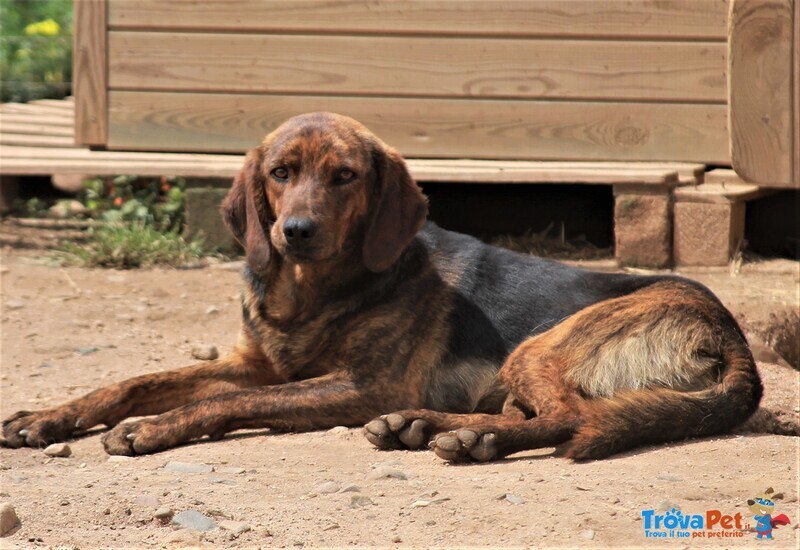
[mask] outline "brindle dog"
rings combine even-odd
[[[222,216],[247,253],[241,334],[231,356],[169,372],[139,376],[49,410],[16,413],[2,423],[6,445],[38,447],[72,437],[100,423],[112,428],[101,439],[108,453],[124,455],[157,452],[204,436],[215,438],[242,427],[300,431],[366,424],[365,436],[379,448],[419,448],[429,444],[443,459],[491,460],[520,450],[568,443],[566,454],[575,459],[599,458],[640,445],[727,432],[748,418],[756,409],[763,391],[752,355],[734,318],[704,286],[675,277],[595,273],[485,245],[476,239],[426,224],[427,203],[400,156],[356,121],[335,114],[317,113],[293,118],[271,133],[249,154],[222,207]],[[127,416],[157,416],[123,424]]]

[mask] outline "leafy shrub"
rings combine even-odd
[[[72,0],[0,0],[0,72],[2,79],[0,86],[0,100],[22,102],[40,98],[60,98],[70,94],[72,75],[72,47],[73,23]]]
[[[179,177],[143,178],[135,176],[120,176],[113,178],[95,178],[84,182],[84,189],[77,197],[87,208],[91,217],[111,222],[139,222],[163,231],[181,230],[184,219],[184,196],[185,180]]]

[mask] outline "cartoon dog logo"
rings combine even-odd
[[[754,518],[757,523],[756,527],[757,539],[773,539],[772,530],[780,526],[790,524],[789,518],[785,514],[781,514],[773,518],[771,515],[774,509],[775,501],[783,498],[783,493],[774,494],[774,489],[771,487],[766,489],[763,493],[758,494],[754,499],[748,499],[747,502],[750,511],[754,513]]]

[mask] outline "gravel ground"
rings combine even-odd
[[[685,514],[741,514],[743,528],[754,522],[745,501],[770,486],[785,494],[774,512],[787,514],[793,524],[776,530],[772,547],[798,548],[798,438],[763,435],[736,435],[642,449],[609,460],[577,465],[557,456],[552,449],[521,453],[501,462],[479,465],[447,465],[428,452],[380,452],[371,447],[357,429],[336,428],[325,432],[273,435],[265,431],[238,432],[216,442],[205,441],[150,456],[108,459],[96,434],[70,443],[69,457],[55,457],[33,449],[0,449],[0,503],[11,503],[22,524],[0,539],[0,548],[59,547],[281,547],[358,546],[405,547],[523,546],[600,547],[698,546],[753,547],[761,544],[749,530],[723,540],[709,536],[724,532],[718,526],[699,538],[646,538],[642,511],[653,509],[658,515],[678,508]],[[146,372],[166,370],[193,363],[192,350],[215,345],[221,355],[229,351],[239,325],[238,273],[226,264],[191,270],[115,271],[58,267],[40,253],[3,251],[0,327],[2,331],[2,414],[57,405],[96,388]],[[775,309],[797,310],[797,263],[778,261],[744,266],[734,277],[726,270],[699,270],[683,273],[709,285],[755,333]],[[767,388],[765,404],[799,418],[798,372],[780,364],[780,358],[763,348],[759,365]]]

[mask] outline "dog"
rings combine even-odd
[[[174,371],[137,376],[47,411],[19,412],[2,422],[5,445],[38,447],[77,436],[100,423],[109,428],[101,440],[108,453],[118,455],[153,453],[206,436],[216,440],[241,427],[297,432],[363,424],[366,438],[379,449],[420,449],[429,445],[444,460],[493,460],[522,450],[563,445],[565,455],[577,460],[598,459],[639,446],[727,432],[750,417],[759,404],[763,388],[746,339],[733,317],[706,287],[679,277],[597,273],[494,247],[427,222],[427,201],[400,155],[358,122],[332,113],[313,113],[289,119],[250,151],[221,208],[222,217],[246,253],[241,332],[231,355]],[[129,416],[150,417],[122,423]]]

